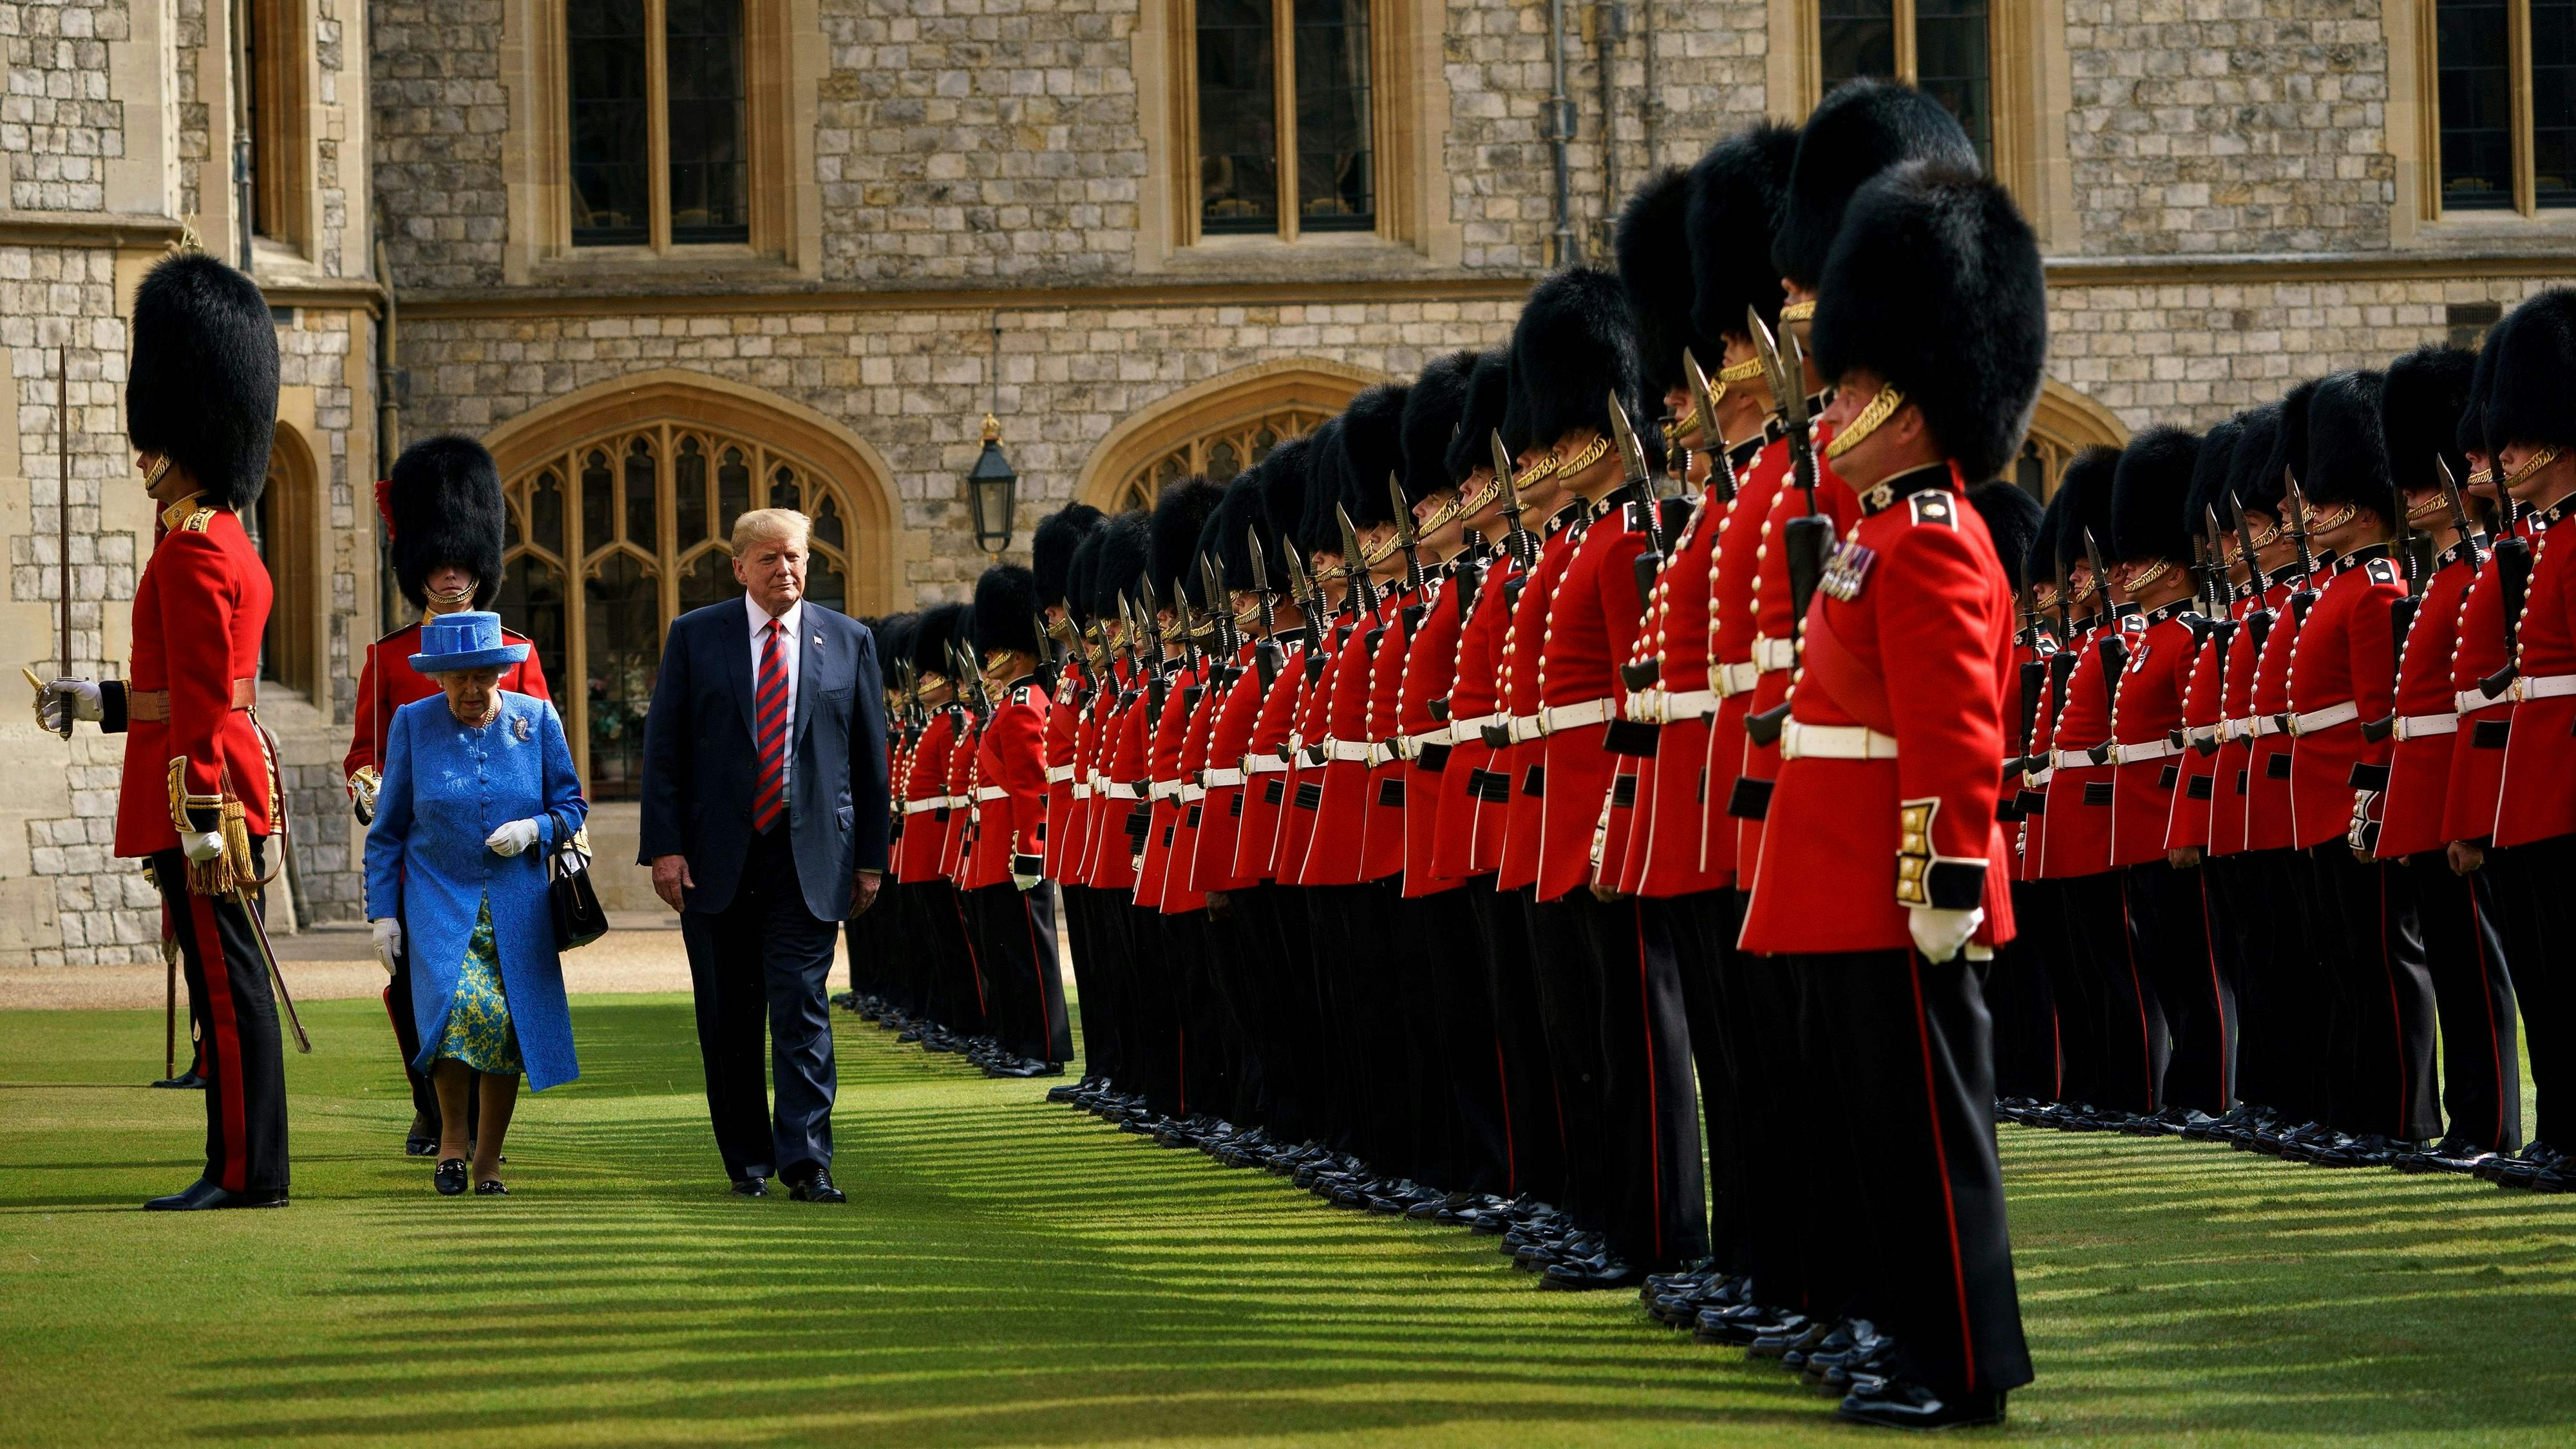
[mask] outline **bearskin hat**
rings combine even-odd
[[[1972,483],[1994,477],[2017,456],[2040,389],[2046,345],[2046,297],[2036,239],[2000,185],[1973,172],[1909,163],[1870,181],[1851,199],[1847,224],[1828,261],[1811,332],[1815,358],[1824,378],[1865,367],[1909,398],[1962,477]]]
[[[2018,594],[2026,585],[2028,556],[2039,531],[2043,512],[2042,505],[2018,484],[2004,480],[1991,480],[1968,489],[1968,500],[1982,518],[2012,590]]]
[[[1039,520],[1032,535],[1031,568],[1041,600],[1049,606],[1067,601],[1069,567],[1076,546],[1106,520],[1102,511],[1087,504],[1074,503]]]
[[[1643,392],[1656,400],[1684,384],[1682,357],[1685,348],[1704,358],[1714,350],[1697,334],[1693,317],[1694,282],[1690,244],[1685,224],[1690,196],[1689,172],[1674,166],[1651,175],[1628,200],[1617,221],[1612,242],[1618,278],[1627,298],[1640,361]]]
[[[1391,477],[1400,479],[1404,471],[1404,422],[1409,390],[1402,384],[1384,384],[1365,389],[1353,398],[1343,414],[1341,474],[1342,504],[1348,509],[1355,529],[1393,522],[1393,503],[1386,484]]]
[[[1313,441],[1305,456],[1305,488],[1294,538],[1301,552],[1309,555],[1321,551],[1338,555],[1342,550],[1335,507],[1343,498],[1341,435],[1345,421],[1337,414],[1306,435]]]
[[[2392,521],[2398,516],[2381,419],[2384,377],[2375,369],[2334,374],[2319,381],[2307,407],[2309,445],[2307,467],[2298,475],[2302,492],[2312,504],[2323,506],[2351,504],[2374,511],[2382,520]]]
[[[1445,457],[1459,432],[1468,401],[1471,378],[1479,358],[1471,349],[1437,358],[1428,364],[1408,392],[1402,421],[1403,491],[1409,503],[1455,487]]]
[[[1923,160],[1972,175],[1981,169],[1973,145],[1947,109],[1928,95],[1892,80],[1856,79],[1838,87],[1817,105],[1802,128],[1770,253],[1773,273],[1821,295],[1834,242],[1844,223],[1846,209],[1863,184],[1896,164]]]
[[[2058,501],[2062,506],[2055,533],[2056,561],[2062,571],[2087,558],[2086,539],[2088,532],[2107,560],[2115,481],[2123,450],[2105,445],[2084,448],[2067,464],[2061,476]]]
[[[1223,494],[1223,488],[1195,475],[1163,485],[1152,514],[1149,579],[1156,599],[1167,605],[1172,602],[1175,581],[1194,596],[1203,590],[1197,579],[1199,542],[1209,520]]]
[[[1455,435],[1450,442],[1444,458],[1451,483],[1461,486],[1475,469],[1492,463],[1491,437],[1505,428],[1513,394],[1508,348],[1498,348],[1480,355],[1470,376],[1465,404]],[[1508,447],[1511,435],[1505,434]]]
[[[2113,478],[2110,534],[2100,540],[2106,559],[2113,562],[2186,561],[2192,557],[2189,500],[2203,438],[2179,427],[2151,427],[2135,437],[2121,453]]]
[[[1230,591],[1251,591],[1254,587],[1247,536],[1255,530],[1266,531],[1264,527],[1266,468],[1258,464],[1237,475],[1228,485],[1209,523],[1209,535],[1204,545],[1218,562],[1224,588]],[[1273,547],[1266,537],[1263,545],[1266,569]]]
[[[1597,269],[1575,265],[1548,276],[1535,286],[1515,326],[1511,344],[1514,401],[1530,444],[1544,447],[1581,428],[1607,437],[1612,432],[1607,400],[1614,392],[1642,433],[1661,408],[1646,406],[1637,342],[1618,279]]]
[[[1109,523],[1105,516],[1101,523],[1088,531],[1075,546],[1067,565],[1065,602],[1069,618],[1078,626],[1086,626],[1095,618],[1093,589],[1100,543]]]
[[[2283,405],[2270,402],[2241,414],[2242,426],[2230,465],[2226,488],[2245,509],[2279,516],[2282,493],[2279,470],[2272,463],[2278,451],[2283,421]],[[2222,519],[2232,525],[2234,520],[2222,506]]]
[[[2281,401],[2271,452],[2243,495],[2247,507],[2281,516],[2286,494],[2285,476],[2296,476],[2304,488],[2308,471],[2309,441],[2309,403],[2321,379],[2310,379],[2291,388]]]
[[[2054,582],[2063,570],[2056,551],[2072,494],[2062,483],[2044,507],[2021,563],[2021,571],[2024,577],[2035,582]]]
[[[1116,516],[1101,530],[1093,562],[1092,593],[1094,615],[1104,621],[1118,619],[1122,597],[1131,604],[1141,601],[1139,588],[1151,561],[1151,527],[1148,513],[1138,508]]]
[[[1267,567],[1272,573],[1274,585],[1283,580],[1281,542],[1300,536],[1314,441],[1312,433],[1285,440],[1273,447],[1260,464],[1262,505],[1259,516]]]
[[[2568,403],[2568,378],[2576,373],[2576,289],[2556,288],[2535,294],[2511,310],[2490,333],[2484,355],[2492,359],[2483,409],[2485,435],[2494,450],[2509,444],[2576,446],[2576,410]]]
[[[1032,570],[1009,564],[998,564],[988,568],[977,580],[972,607],[972,626],[977,659],[994,650],[1011,650],[1042,658],[1044,652],[1037,629],[1037,616],[1043,607]]]
[[[2465,481],[2469,468],[2459,443],[2460,425],[2468,404],[2477,355],[2465,349],[2425,345],[2398,357],[2387,367],[2382,384],[2381,430],[2394,483],[2401,488],[2438,489],[2442,478],[2435,459],[2448,465],[2453,480]]]
[[[896,665],[910,660],[918,628],[918,613],[900,612],[886,617],[871,628],[876,641],[881,676],[887,689],[896,688]]]
[[[274,436],[279,390],[279,354],[272,316],[262,292],[247,276],[209,255],[185,252],[153,265],[138,286],[130,326],[131,350],[126,387],[128,438],[137,451],[162,455],[193,473],[206,502],[239,510],[256,501],[266,480]],[[496,567],[486,581],[498,583]]]
[[[1686,225],[1692,258],[1693,288],[1692,317],[1697,335],[1710,340],[1710,354],[1699,358],[1705,368],[1718,367],[1717,339],[1744,332],[1748,306],[1776,329],[1783,298],[1780,269],[1772,262],[1772,249],[1800,137],[1797,128],[1766,120],[1718,143],[1693,166]]]
[[[964,602],[931,605],[920,611],[912,644],[911,660],[916,670],[924,674],[935,673],[953,678],[956,671],[948,655],[951,645],[971,649],[972,607]]]
[[[464,436],[444,435],[414,443],[401,454],[391,470],[386,507],[392,559],[400,591],[416,610],[427,608],[426,577],[441,564],[461,565],[477,577],[473,608],[486,609],[501,589],[506,507],[495,462],[481,444]]]
[[[2213,426],[2202,439],[2186,501],[2185,527],[2196,536],[2205,536],[2213,512],[2222,529],[2234,526],[2226,494],[2233,461],[2244,431],[2244,415],[2240,414]]]

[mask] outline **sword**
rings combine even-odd
[[[1427,578],[1419,556],[1419,540],[1412,511],[1404,495],[1400,479],[1391,471],[1388,482],[1396,529],[1396,541],[1406,560],[1407,574],[1406,590],[1418,595],[1424,587]]]
[[[296,1040],[299,1054],[310,1054],[312,1050],[310,1038],[302,1026],[259,911],[255,909],[248,887],[237,887],[226,893],[226,898],[233,902],[250,924],[260,954],[274,985],[279,1003]]]
[[[1518,559],[1524,574],[1535,567],[1539,540],[1522,525],[1523,506],[1512,468],[1511,456],[1497,429],[1490,434],[1495,473],[1504,498],[1503,511],[1511,522],[1503,543]]]
[[[1344,572],[1348,588],[1345,602],[1362,615],[1374,615],[1378,606],[1378,596],[1369,575],[1353,524],[1345,506],[1336,502],[1335,513],[1345,552],[1346,566]]]

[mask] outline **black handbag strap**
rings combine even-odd
[[[562,811],[549,809],[547,813],[555,828],[556,842],[548,857],[550,874],[567,874],[574,870],[586,868],[587,856],[576,843],[576,829]],[[567,866],[565,862],[568,856],[574,864]]]

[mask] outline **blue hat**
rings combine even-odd
[[[496,612],[466,611],[426,619],[421,626],[421,650],[408,660],[416,671],[426,674],[515,664],[527,658],[528,644],[504,642],[501,620]]]

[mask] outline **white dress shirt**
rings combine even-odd
[[[789,738],[782,752],[781,779],[783,799],[792,773],[792,724],[797,694],[801,642],[799,637],[802,615],[801,598],[775,621],[783,626],[779,641],[789,701]],[[759,602],[746,593],[745,598],[751,642],[751,682],[756,718],[760,675],[772,617]]]

